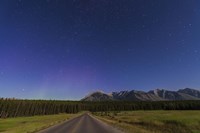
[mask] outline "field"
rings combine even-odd
[[[109,124],[113,125],[113,126],[121,129],[128,133],[180,133],[200,133],[200,111],[124,111],[122,112],[102,112],[94,113],[94,115],[98,118]]]
[[[38,130],[46,128],[52,125],[54,125],[65,120],[67,120],[77,116],[78,115],[80,115],[80,113],[78,114],[67,114],[49,115],[42,116],[24,117],[10,118],[4,119],[0,119],[0,132],[7,133],[32,133],[38,131]]]
[[[101,112],[93,113],[96,117],[103,121],[116,127],[128,133],[184,133],[200,133],[200,111],[122,111],[118,112],[114,111],[116,112]],[[10,118],[4,119],[0,119],[0,132],[7,133],[32,133],[48,127],[55,124],[75,117],[83,113],[79,113],[77,114],[68,114],[48,115],[42,116],[24,117]]]

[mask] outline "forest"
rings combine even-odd
[[[118,111],[124,111],[145,110],[199,110],[200,108],[200,101],[197,100],[193,101],[136,101],[132,102],[128,101],[106,101],[96,102],[74,101],[70,101],[48,100],[27,100],[13,99],[9,99],[1,98],[0,101],[0,118],[19,117],[25,116],[46,115],[64,113],[77,113],[81,111],[99,112]]]

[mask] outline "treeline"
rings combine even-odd
[[[64,101],[46,100],[22,100],[4,99],[0,99],[0,118],[14,117],[25,116],[44,115],[56,114],[61,113],[76,113],[82,110],[85,110],[84,106],[82,103],[74,101]]]
[[[200,110],[200,101],[194,100],[196,101],[137,101],[133,102],[127,101],[120,101],[102,102],[90,102],[86,103],[90,105],[89,111],[93,112],[106,111],[124,111],[141,110]]]
[[[105,111],[121,111],[142,110],[200,110],[200,101],[158,101],[154,102],[146,101],[141,102],[141,101],[134,102],[124,101],[113,101],[95,102],[73,101],[68,101],[46,100],[26,100],[6,99],[2,99],[4,98],[0,99],[0,118],[17,117],[24,116],[45,115],[55,114],[62,113],[77,113],[81,111],[87,111],[96,112]]]

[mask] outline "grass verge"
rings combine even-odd
[[[135,133],[200,133],[200,111],[125,111],[121,112],[101,112],[93,113],[96,117],[113,126],[119,128],[125,132],[130,133],[134,132]]]
[[[23,117],[12,118],[4,119],[0,119],[0,132],[5,133],[34,133],[38,131],[49,127],[64,121],[70,119],[71,119],[78,116],[79,115],[83,114],[81,113],[77,113],[79,114],[65,114],[49,115],[41,116]]]

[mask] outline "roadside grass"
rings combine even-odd
[[[98,118],[106,122],[107,123],[119,128],[124,131],[128,133],[133,133],[131,132],[138,133],[200,133],[200,111],[124,111],[120,112],[100,112],[94,113]]]
[[[83,113],[80,113],[76,114],[64,114],[50,115],[40,116],[24,117],[10,118],[4,119],[0,119],[0,132],[5,133],[33,133],[38,131],[49,127],[56,124],[64,121],[75,117],[82,114]]]

